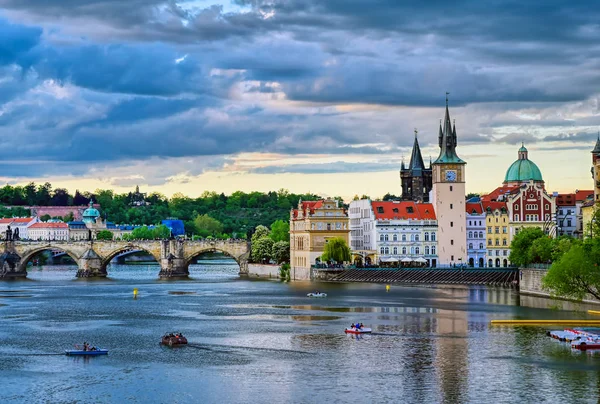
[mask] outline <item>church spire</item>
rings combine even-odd
[[[600,132],[599,130],[597,141],[594,148],[592,152],[594,154],[600,154]]]
[[[419,145],[418,140],[418,131],[416,128],[414,132],[415,133],[415,137],[410,160],[409,166],[409,170],[415,172],[415,174],[420,175],[421,170],[425,170],[425,167]]]
[[[448,105],[448,92],[446,92],[446,105],[444,121],[440,125],[439,142],[440,150],[440,154],[434,163],[464,163],[464,161],[459,158],[456,153],[457,138],[455,124],[453,126],[450,117]]]

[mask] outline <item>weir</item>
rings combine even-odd
[[[3,242],[3,253],[0,257],[0,279],[10,279],[23,278],[27,276],[27,264],[32,257],[44,250],[61,250],[70,256],[78,266],[77,277],[88,278],[107,276],[107,267],[113,258],[126,251],[136,250],[145,251],[154,257],[161,267],[159,275],[162,278],[180,278],[189,276],[189,265],[195,257],[207,252],[221,252],[233,258],[240,267],[240,275],[247,275],[250,250],[249,243],[245,240],[230,239],[226,240],[200,240],[166,239],[162,240],[110,241],[99,240],[83,241],[34,241],[8,240]]]

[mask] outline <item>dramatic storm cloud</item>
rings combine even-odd
[[[205,189],[228,190],[239,188],[310,187],[312,191],[343,194],[399,192],[398,171],[401,159],[409,155],[416,127],[425,159],[437,156],[437,131],[448,90],[452,117],[456,119],[459,149],[470,166],[468,189],[478,192],[502,180],[504,171],[516,157],[515,146],[525,141],[549,184],[564,192],[572,187],[589,188],[587,161],[600,125],[600,9],[593,2],[517,1],[402,2],[395,0],[237,0],[219,3],[207,0],[0,0],[0,141],[6,153],[1,172],[5,181],[52,180],[66,184],[125,187],[140,183],[168,193],[177,190],[196,195]],[[355,182],[334,180],[338,178],[369,178],[359,190]],[[565,150],[557,160],[555,150]]]

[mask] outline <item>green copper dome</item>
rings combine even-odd
[[[522,145],[518,152],[518,158],[507,170],[504,182],[512,182],[539,181],[543,181],[541,172],[535,163],[528,159],[528,150]]]
[[[97,209],[93,208],[93,203],[90,199],[89,205],[89,209],[88,207],[83,213],[83,222],[88,223],[95,223],[97,218],[100,217],[100,213]]]

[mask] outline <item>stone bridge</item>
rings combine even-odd
[[[105,241],[98,240],[88,241],[4,241],[4,252],[0,257],[0,278],[14,278],[27,277],[27,263],[36,254],[45,250],[62,250],[72,258],[78,265],[77,277],[105,277],[107,273],[107,267],[113,258],[125,251],[133,249],[145,251],[154,257],[161,267],[159,276],[163,278],[184,277],[189,275],[188,267],[194,258],[206,252],[221,252],[233,258],[240,265],[240,275],[248,275],[248,261],[250,253],[250,244],[244,240],[198,240],[194,241],[174,239],[170,240]]]

